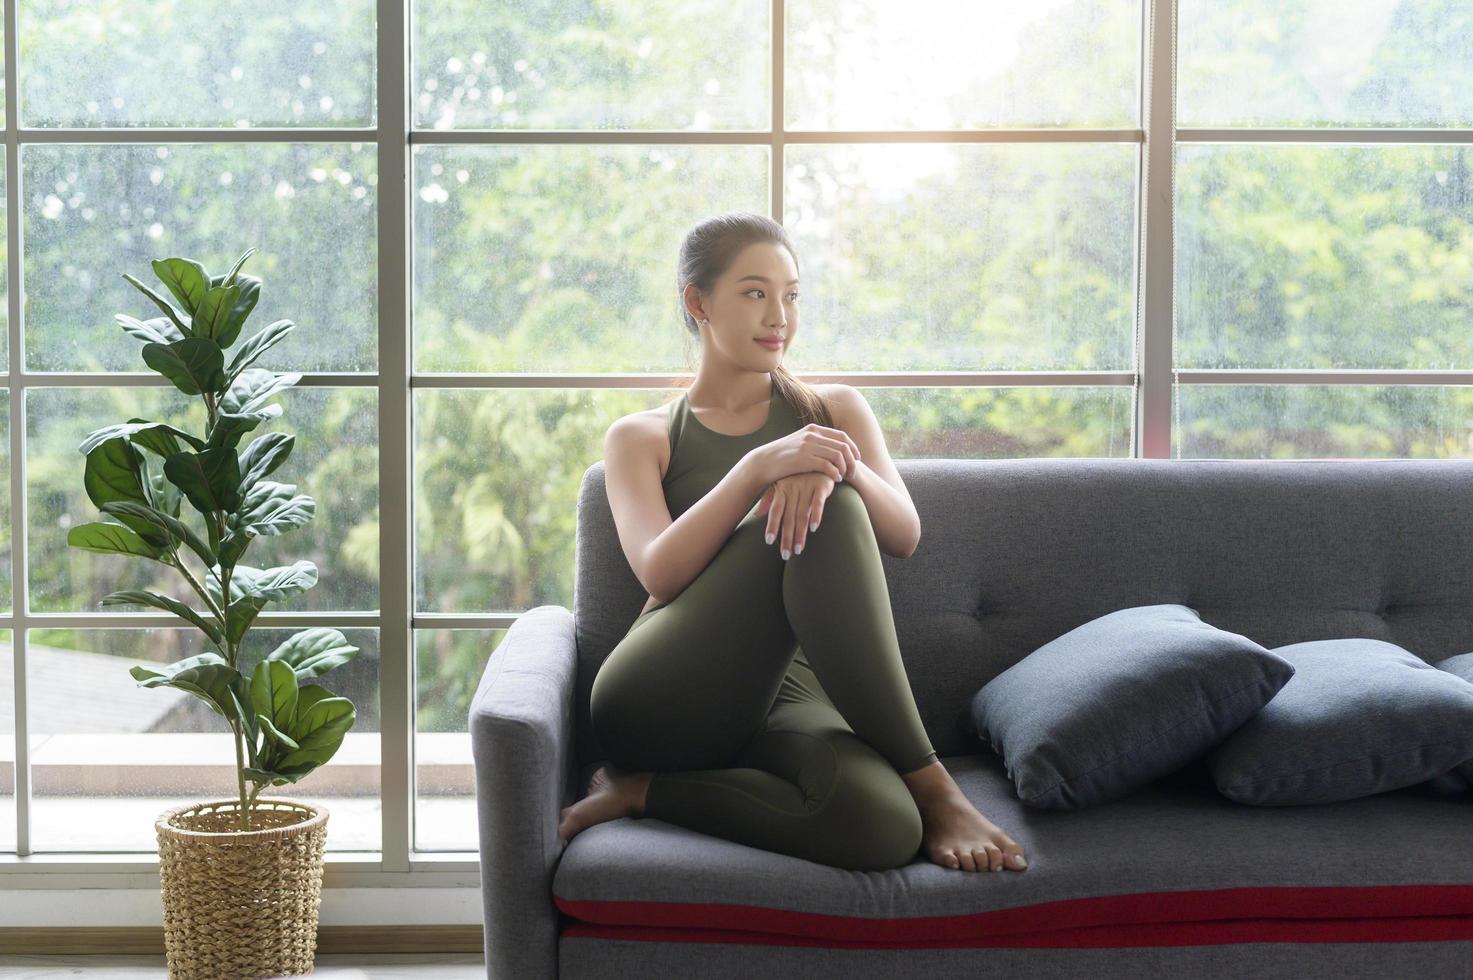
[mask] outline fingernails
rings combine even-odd
[[[781,548],[781,555],[784,560],[788,560],[790,557],[790,551],[786,548]]]
[[[1021,855],[1014,855],[1014,864],[1019,867],[1027,867],[1027,860]]]
[[[775,533],[771,532],[767,532],[765,536],[766,542],[769,546],[773,543],[775,538]]]
[[[816,532],[818,524],[815,522],[810,525],[810,532]]]
[[[796,545],[794,550],[794,554],[801,554],[803,549],[803,545],[801,543]]]

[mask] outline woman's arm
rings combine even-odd
[[[880,550],[893,557],[908,558],[914,552],[921,535],[920,520],[905,486],[887,452],[882,431],[868,403],[857,389],[845,384],[832,384],[825,393],[837,428],[844,430],[859,447],[861,458],[857,463],[856,471],[848,480],[859,492],[866,505]]]
[[[664,427],[637,413],[614,422],[604,437],[605,487],[623,551],[638,580],[659,604],[668,603],[699,574],[745,515],[740,508],[752,506],[753,499],[760,493],[765,470],[748,455],[678,520],[672,521],[663,493],[659,456],[667,437]]]
[[[691,506],[650,542],[645,553],[651,571],[650,592],[661,605],[670,602],[702,572],[754,505],[766,485],[749,454],[738,461],[715,486]]]

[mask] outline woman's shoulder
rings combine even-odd
[[[854,416],[856,401],[863,402],[865,398],[859,390],[850,385],[841,383],[816,383],[811,386],[820,396],[828,409],[836,427],[849,432],[849,420]]]
[[[618,418],[609,427],[610,433],[617,427],[629,438],[625,444],[643,454],[654,455],[663,478],[669,463],[669,429],[673,400],[649,409],[634,412]]]

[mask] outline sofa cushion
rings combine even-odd
[[[1207,762],[1220,793],[1236,802],[1267,805],[1311,804],[1347,800],[1422,783],[1473,757],[1473,685],[1431,665],[1396,644],[1370,638],[1343,638],[1304,642],[1275,648],[1273,652],[1295,665],[1295,676],[1271,702],[1212,752]]]
[[[1473,848],[1448,846],[1465,839],[1469,807],[1413,788],[1324,807],[1247,808],[1220,797],[1203,767],[1190,767],[1112,804],[1075,812],[1040,810],[1019,802],[998,756],[989,753],[942,757],[958,786],[978,809],[1026,848],[1029,869],[991,874],[942,868],[919,853],[908,865],[881,873],[845,870],[732,842],[652,818],[622,818],[592,826],[574,837],[559,859],[552,881],[554,903],[567,916],[563,936],[613,936],[638,940],[874,947],[1007,946],[1165,946],[1179,943],[1360,942],[1473,937]],[[1389,833],[1395,836],[1394,861],[1379,852]]]
[[[1260,710],[1294,675],[1291,664],[1246,637],[1205,624],[1192,609],[1177,603],[1127,608],[1098,617],[1054,639],[986,683],[973,697],[970,717],[976,732],[1003,758],[1022,803],[1044,809],[1076,809],[1115,800],[1201,756]]]
[[[1433,777],[1427,784],[1429,789],[1442,796],[1458,799],[1473,799],[1473,757],[1446,772]],[[1473,684],[1473,652],[1443,659],[1433,666],[1450,673]]]

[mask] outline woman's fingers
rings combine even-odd
[[[765,533],[765,539],[768,544],[772,544],[782,524],[782,516],[786,501],[786,495],[778,490],[775,484],[771,490],[771,501]]]
[[[793,511],[794,535],[794,547],[793,554],[801,554],[804,546],[809,529],[808,524],[808,516],[815,493],[808,492],[801,497]]]
[[[815,494],[810,514],[809,522],[809,531],[816,531],[822,518],[824,504],[827,498],[827,494]]]
[[[789,490],[789,498],[785,504],[780,535],[780,548],[783,559],[787,560],[793,553],[796,520],[799,514],[799,497],[797,491]]]

